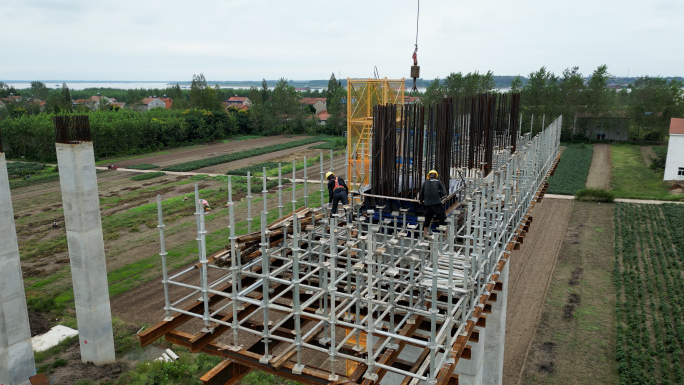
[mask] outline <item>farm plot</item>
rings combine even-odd
[[[617,294],[616,312],[617,316],[617,343],[616,356],[621,384],[684,384],[684,358],[682,354],[684,347],[684,294],[681,277],[684,272],[684,208],[679,205],[653,205],[617,204],[615,210],[615,252],[614,275]]]
[[[587,178],[592,161],[593,147],[590,145],[579,144],[581,145],[568,145],[562,153],[556,170],[554,176],[550,177],[548,181],[549,185],[547,192],[550,194],[556,194],[573,195],[579,190],[585,188]]]
[[[126,159],[111,159],[104,161],[98,162],[99,165],[105,165],[113,163],[120,167],[124,168],[146,164],[162,167],[166,167],[175,164],[214,157],[244,151],[252,150],[257,148],[291,142],[308,138],[305,136],[299,136],[287,137],[283,135],[269,137],[257,138],[245,140],[230,140],[226,143],[217,143],[174,149]]]

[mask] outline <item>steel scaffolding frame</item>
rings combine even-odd
[[[465,198],[450,217],[447,224],[428,237],[423,237],[422,225],[407,224],[405,211],[390,212],[392,219],[372,220],[374,212],[364,212],[354,201],[343,213],[331,215],[324,201],[321,155],[321,208],[297,210],[268,226],[266,177],[262,177],[264,205],[261,214],[258,249],[247,256],[240,237],[236,237],[231,180],[228,184],[230,246],[210,258],[206,254],[206,228],[199,190],[195,189],[198,253],[198,264],[171,276],[167,272],[161,197],[157,199],[166,319],[139,334],[143,346],[163,336],[173,343],[228,359],[211,373],[237,380],[253,367],[310,385],[333,382],[378,383],[388,371],[405,377],[404,383],[414,385],[420,382],[446,384],[452,377],[456,362],[468,352],[466,344],[497,287],[497,279],[512,249],[520,240],[530,222],[529,211],[545,190],[546,179],[552,172],[558,159],[561,121],[560,117],[535,137],[527,134],[517,138],[517,150],[501,149],[495,153],[491,173],[470,172],[465,180]],[[397,357],[406,345],[418,347],[424,352],[412,368],[397,363]],[[182,287],[187,293],[171,300],[169,286]],[[192,320],[192,325],[197,334],[189,334],[175,329]],[[209,269],[221,271],[219,279],[209,282]],[[279,176],[278,207],[282,212],[282,181]],[[297,201],[293,180],[293,210]],[[251,220],[251,186],[248,199]],[[196,284],[186,283],[194,275]],[[220,259],[226,263],[210,263]]]

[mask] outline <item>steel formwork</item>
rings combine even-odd
[[[260,214],[260,232],[239,236],[235,232],[231,182],[228,180],[230,231],[229,244],[226,249],[210,257],[206,256],[204,210],[196,203],[198,254],[198,264],[172,276],[168,276],[160,196],[158,201],[166,319],[139,335],[143,346],[163,336],[173,343],[228,359],[202,380],[220,376],[235,381],[251,369],[258,369],[309,384],[350,382],[368,385],[379,382],[388,371],[405,378],[403,384],[432,383],[445,384],[451,380],[457,361],[468,354],[467,342],[497,287],[497,279],[512,249],[531,220],[528,212],[545,191],[546,179],[558,161],[561,118],[559,118],[534,138],[528,134],[517,137],[517,151],[501,150],[495,154],[491,173],[476,172],[465,178],[465,197],[447,223],[430,236],[423,237],[422,225],[409,225],[399,210],[373,221],[373,212],[364,212],[354,203],[342,214],[329,215],[321,185],[321,207],[297,209],[267,226],[267,192],[265,176],[263,180],[264,206]],[[423,351],[412,366],[397,359],[407,344]],[[171,286],[185,290],[178,298],[170,298]],[[177,330],[180,326],[197,331],[193,335]],[[278,190],[280,203],[283,193],[281,180]],[[196,202],[201,199],[196,188]]]

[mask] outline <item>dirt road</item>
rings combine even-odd
[[[586,185],[587,188],[601,189],[610,190],[610,146],[607,144],[595,144],[593,151],[592,161],[587,178]]]
[[[507,306],[503,385],[512,385],[516,384],[540,318],[560,247],[564,239],[568,221],[575,201],[566,200],[544,199],[533,208],[532,215],[534,220],[520,250],[514,251],[511,256],[510,261],[508,302]]]

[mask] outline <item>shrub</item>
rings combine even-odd
[[[575,198],[579,201],[592,202],[605,202],[610,203],[614,202],[615,197],[613,192],[602,189],[598,189],[586,188],[580,190],[575,194]]]

